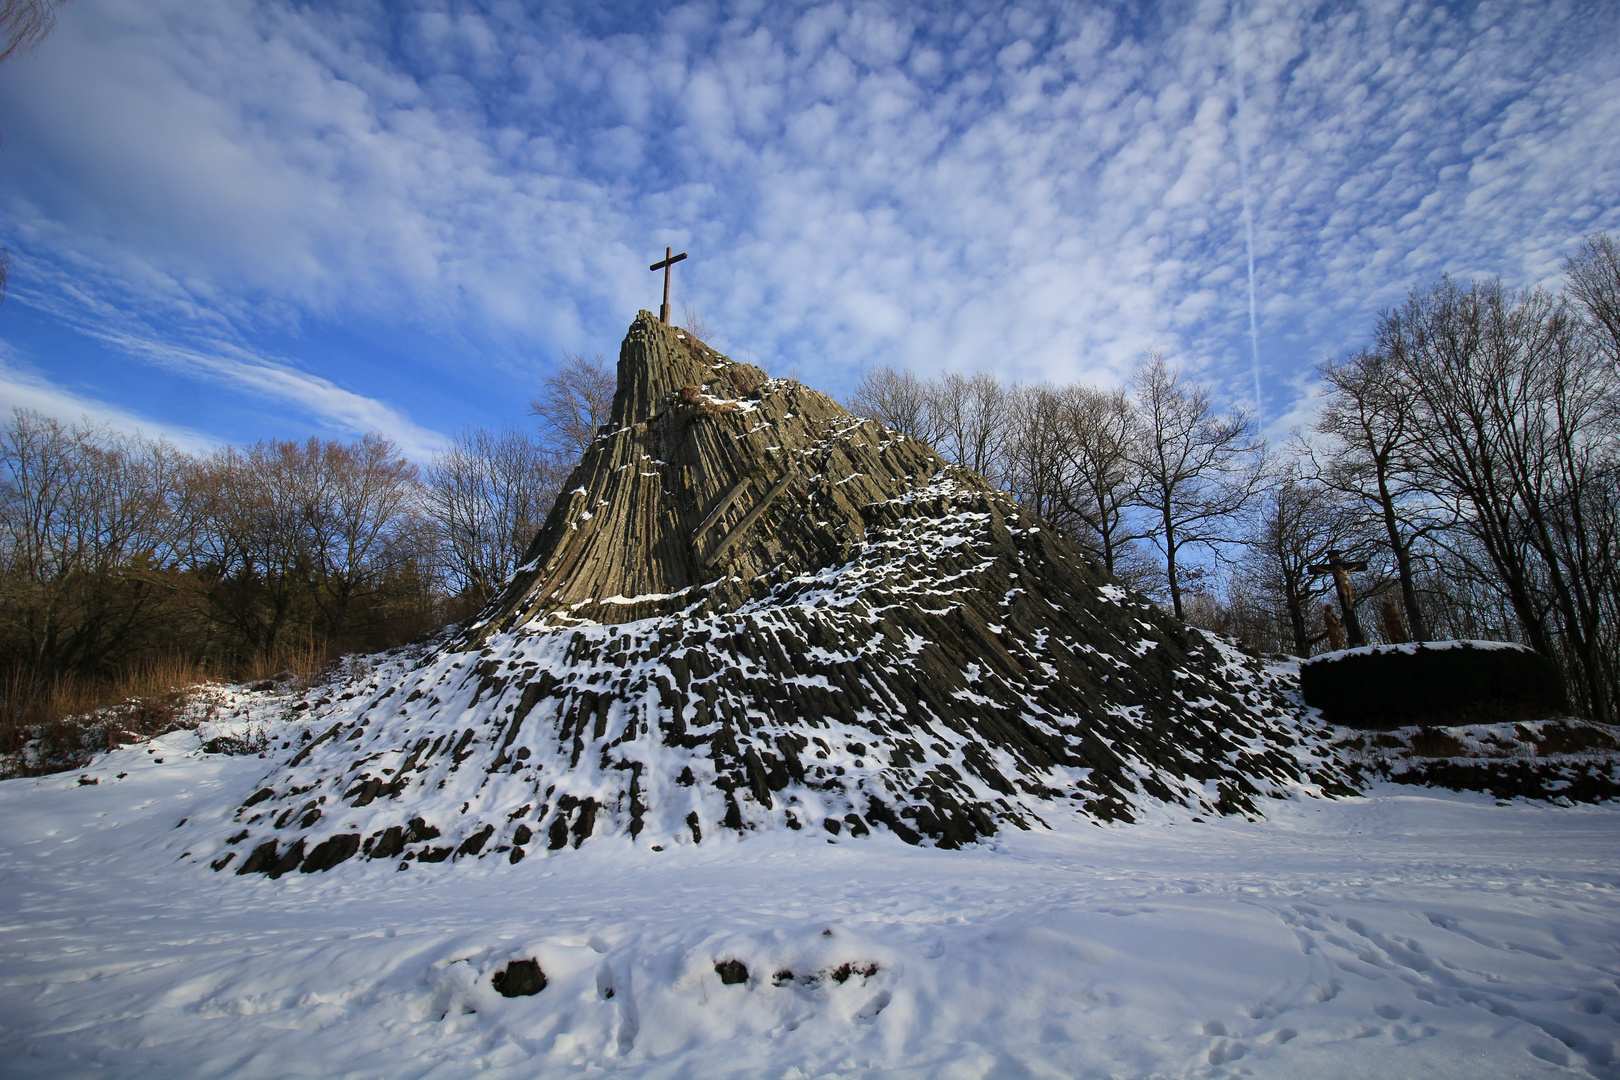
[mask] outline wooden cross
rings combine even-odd
[[[664,278],[663,301],[660,311],[660,319],[666,325],[670,325],[670,309],[669,305],[670,285],[670,269],[673,264],[688,258],[686,253],[672,255],[672,248],[666,247],[666,258],[649,266],[650,271],[664,270]]]
[[[1368,564],[1363,560],[1347,562],[1338,551],[1329,551],[1328,563],[1309,566],[1309,571],[1314,574],[1328,573],[1333,576],[1350,648],[1358,647],[1366,644],[1353,604],[1353,595],[1349,577],[1349,572],[1365,570]]]

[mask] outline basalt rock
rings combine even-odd
[[[510,961],[502,970],[496,972],[492,978],[493,988],[504,997],[533,996],[546,988],[547,980],[537,960],[532,959]]]
[[[848,412],[823,394],[729,359],[642,311],[622,345],[612,418],[588,448],[508,588],[450,644],[320,713],[317,737],[265,779],[230,824],[252,830],[253,854],[241,870],[283,871],[293,845],[358,833],[370,858],[421,862],[570,849],[597,835],[626,835],[649,847],[702,841],[724,831],[795,829],[809,842],[851,842],[878,830],[911,842],[951,848],[1067,814],[1127,822],[1153,803],[1178,802],[1200,813],[1256,813],[1258,798],[1299,789],[1345,791],[1343,770],[1283,679],[1109,580],[1080,550],[974,473],[948,466],[929,446]]]

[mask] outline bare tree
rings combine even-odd
[[[1592,546],[1599,534],[1584,517],[1616,457],[1615,368],[1593,348],[1565,301],[1539,290],[1514,293],[1495,280],[1464,287],[1444,279],[1381,317],[1376,344],[1415,389],[1419,400],[1417,468],[1432,491],[1464,508],[1464,523],[1489,559],[1530,646],[1548,657],[1570,653],[1579,685],[1572,687],[1596,720],[1607,722],[1614,714],[1616,688],[1605,681],[1605,583],[1598,578],[1603,561]]]
[[[390,602],[401,591],[420,597],[428,582],[400,580],[417,576],[424,561],[418,540],[417,471],[387,438],[371,433],[355,444],[313,437],[304,441],[264,441],[245,448],[225,447],[195,467],[191,487],[200,518],[186,559],[196,599],[212,622],[225,629],[253,656],[269,656],[287,642],[337,645],[361,633],[368,639],[379,623],[391,617]]]
[[[139,645],[158,617],[172,584],[165,575],[184,527],[175,496],[188,459],[169,444],[119,433],[86,420],[72,425],[20,408],[0,430],[0,557],[4,556],[0,598],[7,615],[1,636],[11,639],[6,649],[39,673],[103,670]]]
[[[1600,349],[1607,353],[1610,363],[1620,369],[1620,245],[1605,232],[1586,238],[1573,256],[1566,260],[1565,267],[1569,293],[1581,308]]]
[[[1421,563],[1418,573],[1420,599],[1424,605],[1427,626],[1437,638],[1512,640],[1521,637],[1515,611],[1492,567],[1490,559],[1469,531],[1460,527],[1440,536],[1440,541]]]
[[[379,433],[368,433],[358,443],[310,442],[308,451],[319,460],[309,462],[308,493],[312,596],[322,613],[326,634],[339,641],[349,629],[357,601],[380,588],[390,571],[414,559],[418,469],[401,455],[397,446]]]
[[[1139,443],[1144,434],[1139,415],[1126,392],[1074,385],[1064,389],[1060,414],[1069,483],[1063,487],[1064,507],[1085,524],[1085,538],[1094,542],[1094,552],[1111,575],[1122,572],[1121,558],[1129,543],[1146,535],[1131,526],[1126,511],[1139,500],[1144,478],[1139,462]]]
[[[1588,342],[1613,377],[1600,407],[1589,448],[1593,455],[1590,478],[1579,493],[1564,492],[1554,511],[1561,547],[1574,557],[1585,558],[1601,608],[1596,654],[1604,670],[1603,678],[1610,688],[1613,711],[1620,712],[1620,444],[1620,369],[1620,246],[1608,233],[1588,237],[1565,266],[1570,293],[1581,315]],[[1584,541],[1576,551],[1570,541],[1584,535]]]
[[[435,456],[425,475],[424,501],[445,567],[458,592],[477,607],[488,601],[514,572],[556,498],[564,474],[538,440],[510,425],[495,431],[476,429],[459,433],[444,452]]]
[[[529,412],[540,420],[541,446],[560,462],[571,466],[597,436],[598,430],[610,420],[617,377],[601,354],[590,356],[564,352],[562,365],[543,381],[541,396],[530,404]]]
[[[1581,493],[1582,505],[1575,507],[1563,502],[1555,510],[1560,548],[1567,558],[1583,554],[1589,561],[1587,568],[1595,596],[1597,622],[1593,652],[1601,678],[1609,691],[1611,716],[1620,711],[1620,453],[1609,452]],[[1577,550],[1570,541],[1584,532],[1584,540]]]
[[[1150,592],[1164,582],[1162,573],[1135,542],[1146,537],[1138,514],[1133,514],[1141,484],[1140,472],[1130,450],[1139,433],[1136,408],[1127,393],[1075,384],[1060,386],[1016,385],[1009,390],[1005,438],[1002,450],[1002,479],[1018,500],[1101,563],[1105,572],[1134,589]]]
[[[937,379],[922,380],[909,371],[880,366],[867,370],[849,401],[850,411],[870,417],[930,445],[952,464],[973,470],[995,483],[1010,483],[1004,459],[1015,409],[1014,395],[992,374],[983,372],[967,375],[952,373]]]
[[[138,661],[212,663],[272,658],[283,646],[385,647],[415,635],[443,613],[442,594],[426,557],[416,470],[386,438],[372,434],[358,441],[265,442],[197,458],[164,443],[82,421],[74,425],[21,409],[0,425],[0,636],[0,683],[34,688],[60,676],[106,683]]]
[[[298,602],[307,596],[313,561],[308,524],[313,512],[308,446],[293,442],[261,442],[245,449],[226,446],[199,465],[194,483],[197,502],[203,518],[188,560],[194,570],[198,597],[209,618],[235,635],[253,655],[271,655],[296,621]]]
[[[1133,445],[1130,458],[1143,477],[1137,501],[1155,520],[1149,536],[1165,558],[1167,584],[1174,615],[1183,617],[1183,550],[1200,546],[1218,554],[1217,545],[1236,540],[1234,522],[1260,491],[1265,471],[1262,445],[1257,440],[1251,418],[1240,411],[1218,414],[1206,388],[1184,382],[1179,372],[1155,351],[1139,365],[1132,379],[1142,426],[1141,436]]]
[[[1428,640],[1429,633],[1417,593],[1413,546],[1427,535],[1446,528],[1452,521],[1413,473],[1411,457],[1419,437],[1419,398],[1416,388],[1395,363],[1381,353],[1365,350],[1344,361],[1324,363],[1319,369],[1328,390],[1316,428],[1332,440],[1315,463],[1315,476],[1328,486],[1359,501],[1378,522],[1392,555],[1408,628],[1415,641]]]
[[[851,413],[872,418],[902,433],[931,445],[938,441],[939,431],[932,411],[933,403],[929,382],[920,379],[908,370],[897,371],[887,366],[868,368],[848,402]]]
[[[1363,524],[1339,494],[1301,474],[1298,461],[1280,469],[1274,482],[1265,490],[1240,564],[1253,595],[1279,608],[1293,654],[1303,657],[1311,655],[1312,647],[1326,635],[1317,631],[1318,602],[1332,587],[1331,578],[1310,571],[1334,549],[1353,552],[1365,542]]]
[[[1003,463],[1004,479],[1008,488],[1025,508],[1040,516],[1066,536],[1074,538],[1079,524],[1068,509],[1064,491],[1070,482],[1063,416],[1063,397],[1067,390],[1040,383],[1014,386],[1009,394],[1008,430]]]
[[[929,383],[929,408],[936,430],[936,449],[953,464],[970,469],[997,484],[1002,482],[1002,455],[1007,435],[1009,394],[993,373],[979,372],[969,376],[951,373]]]

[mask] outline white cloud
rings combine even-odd
[[[131,411],[123,407],[54,383],[40,373],[20,363],[14,356],[0,354],[0,413],[8,417],[14,409],[30,410],[70,422],[83,418],[121,430],[166,440],[183,449],[194,452],[207,452],[218,442],[208,434],[184,427],[177,427]]]
[[[739,347],[838,383],[874,359],[928,370],[995,365],[1010,376],[1118,380],[1146,347],[1159,347],[1239,400],[1249,398],[1247,298],[1234,114],[1238,72],[1244,80],[1268,416],[1294,415],[1311,361],[1358,345],[1377,309],[1441,270],[1544,283],[1579,234],[1620,225],[1620,74],[1613,13],[1487,1],[1460,12],[1443,5],[1247,4],[1235,28],[1227,4],[1171,5],[1157,13],[1035,4],[1001,13],[894,5],[675,9],[598,33],[566,10],[422,11],[390,21],[381,8],[326,12],[280,3],[79,0],[42,54],[0,71],[8,102],[7,236],[38,264],[53,264],[53,302],[86,322],[142,308],[149,357],[345,423],[405,423],[424,387],[388,388],[386,404],[261,359],[251,343],[264,329],[365,316],[448,338],[609,351],[632,311],[658,302],[649,258],[668,242],[693,252],[676,274],[676,306],[692,301]]]
[[[99,340],[119,353],[191,379],[211,384],[224,392],[271,404],[314,421],[317,429],[353,437],[377,430],[393,439],[409,456],[421,460],[442,447],[444,436],[420,425],[378,399],[343,388],[330,380],[304,371],[287,359],[268,356],[197,326],[184,335],[160,333],[106,296],[110,289],[91,300],[64,301],[32,284],[19,288],[9,302],[39,308],[86,337]],[[9,360],[0,374],[4,381],[4,401],[70,420],[82,412],[130,430],[160,431],[182,446],[216,442],[233,437],[217,430],[207,435],[193,427],[135,414],[115,404],[66,388],[24,363],[8,348]]]

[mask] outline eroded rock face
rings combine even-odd
[[[686,608],[697,598],[690,590],[703,585],[711,607],[732,608],[795,575],[845,561],[867,531],[863,507],[926,488],[946,464],[929,447],[850,414],[823,394],[733,361],[642,311],[622,345],[612,420],[575,469],[510,587],[473,627],[468,644],[524,624],[625,623]]]
[[[231,825],[250,829],[253,870],[283,868],[295,847],[306,870],[355,853],[330,837],[362,834],[361,857],[424,862],[564,849],[594,836],[626,834],[647,845],[700,842],[720,830],[790,829],[839,843],[884,830],[908,842],[953,847],[1069,813],[1129,821],[1145,806],[1170,800],[1210,813],[1254,813],[1257,797],[1299,788],[1347,790],[1323,730],[1307,722],[1283,680],[1112,583],[1078,550],[972,473],[948,467],[929,447],[847,412],[821,393],[731,361],[642,311],[622,347],[613,419],[587,451],[509,588],[452,644],[373,692],[327,710],[332,726],[266,779]]]

